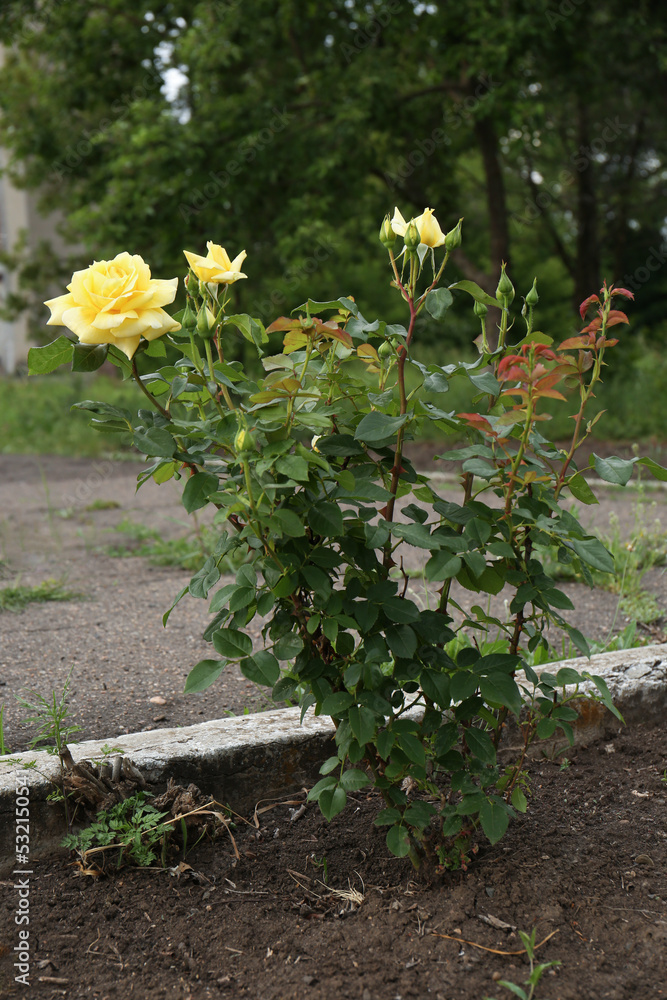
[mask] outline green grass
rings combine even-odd
[[[114,530],[121,536],[118,541],[105,548],[105,554],[115,557],[140,556],[148,559],[151,564],[161,566],[173,566],[195,573],[211,553],[218,539],[218,533],[213,528],[201,527],[197,532],[189,532],[183,536],[165,540],[158,531],[125,517]]]
[[[34,586],[25,586],[18,584],[0,588],[0,610],[20,612],[29,604],[53,601],[64,601],[79,600],[83,598],[82,593],[66,589],[62,580],[48,579]]]
[[[126,435],[100,433],[89,426],[89,415],[81,411],[71,409],[72,405],[85,399],[94,399],[136,411],[142,404],[141,392],[133,383],[125,383],[107,376],[88,376],[71,374],[24,378],[1,378],[0,383],[0,452],[10,454],[52,454],[94,458],[113,454],[127,448],[127,457],[134,457]]]

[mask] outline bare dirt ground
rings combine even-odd
[[[296,805],[279,804],[260,815],[257,826],[239,819],[234,833],[240,857],[235,858],[228,835],[199,845],[179,868],[183,853],[173,852],[167,869],[114,870],[112,861],[98,878],[72,866],[64,850],[50,859],[30,860],[30,987],[14,982],[16,891],[11,880],[0,885],[0,998],[131,1000],[203,1000],[207,998],[264,1000],[480,1000],[511,996],[496,980],[523,984],[529,972],[518,931],[536,929],[537,961],[563,963],[547,971],[535,994],[543,1000],[662,1000],[667,994],[667,841],[665,831],[667,736],[664,727],[636,726],[594,746],[568,751],[569,760],[536,758],[529,765],[532,793],[527,814],[514,822],[497,846],[482,845],[466,871],[415,873],[408,861],[389,856],[384,830],[372,824],[381,803],[359,791],[330,824],[312,803],[295,822]]]
[[[206,692],[184,696],[183,689],[189,669],[212,652],[200,637],[208,622],[207,602],[186,597],[174,611],[165,630],[161,618],[192,574],[176,568],[151,566],[144,557],[112,558],[105,550],[120,540],[115,528],[125,519],[158,530],[164,538],[180,537],[193,529],[180,503],[179,484],[146,484],[136,493],[139,463],[0,455],[0,586],[38,584],[48,578],[62,579],[68,588],[81,593],[83,599],[30,605],[21,613],[0,611],[0,702],[5,704],[5,742],[13,752],[24,748],[33,730],[20,724],[27,713],[17,705],[13,695],[35,689],[46,696],[61,689],[72,667],[70,698],[72,721],[82,727],[77,739],[112,738],[124,732],[186,725],[272,706],[264,693],[232,667]],[[614,595],[575,584],[561,585],[576,605],[569,619],[589,638],[602,639],[625,626]],[[610,514],[616,515],[624,533],[632,529],[634,492],[605,488],[599,506],[584,509],[583,523],[608,531]],[[659,520],[667,530],[667,493],[651,489],[644,517]],[[667,584],[661,570],[654,570],[644,579],[667,614]],[[437,445],[423,445],[413,458],[418,468],[431,465]],[[261,647],[261,622],[257,619],[249,626],[255,644]],[[414,549],[405,559],[417,570],[425,553]],[[442,495],[456,499],[455,485],[443,483]],[[472,605],[479,598],[461,591],[458,596]],[[119,505],[109,509],[94,509],[101,501]],[[621,453],[613,445],[605,453]]]

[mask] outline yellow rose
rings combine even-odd
[[[171,331],[180,329],[180,325],[160,307],[173,302],[177,289],[178,279],[152,279],[150,269],[141,256],[122,252],[110,261],[95,262],[86,269],[74,272],[68,293],[46,301],[52,315],[46,325],[62,325],[68,327],[84,345],[113,344],[130,359],[134,356],[142,336],[151,341]]]
[[[231,284],[240,279],[248,277],[240,269],[246,257],[246,251],[242,251],[232,262],[225,249],[208,240],[207,245],[208,255],[203,257],[188,251],[183,251],[192,270],[202,282],[216,284]]]
[[[445,241],[445,235],[442,231],[438,222],[430,208],[425,208],[423,213],[413,220],[419,231],[421,243],[429,247],[434,248],[444,245]],[[396,207],[391,223],[393,231],[400,236],[405,236],[408,225],[399,210]]]

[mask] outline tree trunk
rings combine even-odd
[[[498,139],[492,118],[487,116],[476,120],[474,128],[482,157],[486,181],[487,198],[490,227],[490,243],[491,273],[493,277],[494,287],[500,272],[502,262],[510,263],[508,222],[505,186],[500,159]]]
[[[600,256],[597,201],[596,196],[594,167],[589,142],[589,124],[587,108],[582,102],[577,110],[577,138],[579,158],[577,162],[577,234],[575,286],[573,306],[578,310],[579,304],[591,294],[597,292],[601,286],[600,271]]]

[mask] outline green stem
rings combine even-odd
[[[135,380],[141,390],[155,408],[168,420],[170,420],[170,414],[157,400],[148,390],[144,384],[138,372],[136,358],[132,357],[132,373]]]

